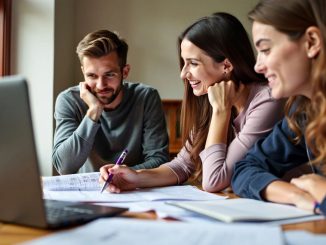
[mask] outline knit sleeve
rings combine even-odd
[[[100,126],[99,124],[94,122],[89,118],[83,116],[79,105],[68,92],[63,92],[58,97],[56,101],[55,110],[56,129],[54,137],[54,143],[52,155],[53,164],[60,174],[72,174],[78,172],[79,170],[84,164],[92,148],[95,138],[96,133]]]
[[[165,164],[164,165],[171,169],[173,173],[177,176],[178,182],[178,184],[182,184],[183,182],[187,181],[190,176],[194,173],[195,169],[195,167],[190,158],[190,154],[187,151],[185,147],[183,147],[176,157],[171,161]]]
[[[203,180],[202,185],[204,190],[211,192],[217,192],[229,186],[231,181],[234,165],[237,161],[241,160],[258,139],[267,135],[272,129],[275,123],[281,119],[283,115],[283,109],[284,101],[280,100],[276,100],[272,98],[267,88],[264,88],[254,95],[248,105],[236,120],[238,120],[238,128],[235,128],[235,137],[229,146],[222,144],[213,145],[203,150],[200,154],[203,166]]]

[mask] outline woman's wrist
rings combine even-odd
[[[232,107],[226,107],[222,108],[218,107],[213,107],[213,115],[221,116],[225,115],[224,116],[228,117],[231,113],[231,111]]]

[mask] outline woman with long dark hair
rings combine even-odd
[[[241,23],[232,15],[225,13],[216,13],[210,16],[202,18],[191,25],[180,35],[178,41],[181,75],[185,88],[181,116],[182,137],[184,146],[177,157],[155,169],[135,171],[125,166],[113,166],[113,164],[102,167],[100,181],[105,181],[111,172],[115,176],[107,189],[112,192],[118,192],[143,187],[149,187],[181,184],[189,179],[201,182],[203,189],[210,192],[217,192],[229,186],[233,172],[234,163],[242,158],[253,144],[261,137],[266,135],[283,115],[283,103],[272,98],[265,79],[254,71],[255,57],[247,34]]]

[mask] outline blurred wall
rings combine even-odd
[[[108,29],[118,31],[127,41],[130,47],[128,63],[132,66],[129,80],[142,82],[157,88],[163,99],[181,99],[183,94],[183,88],[179,73],[176,41],[179,34],[188,26],[198,18],[220,11],[228,12],[238,17],[250,34],[250,25],[247,19],[247,12],[255,5],[258,0],[176,0],[167,0],[163,1],[153,0],[13,0],[12,40],[11,51],[12,55],[11,64],[12,73],[24,75],[29,80],[35,136],[43,175],[52,175],[52,142],[54,129],[53,116],[53,110],[55,99],[60,91],[79,82],[82,78],[79,61],[75,52],[75,48],[78,42],[88,33],[98,29]]]

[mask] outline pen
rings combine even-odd
[[[116,162],[116,165],[121,165],[123,162],[128,152],[128,151],[126,148],[121,154]],[[108,178],[105,182],[102,188],[101,193],[105,190],[108,185],[109,185],[113,178],[113,174],[110,173]]]

